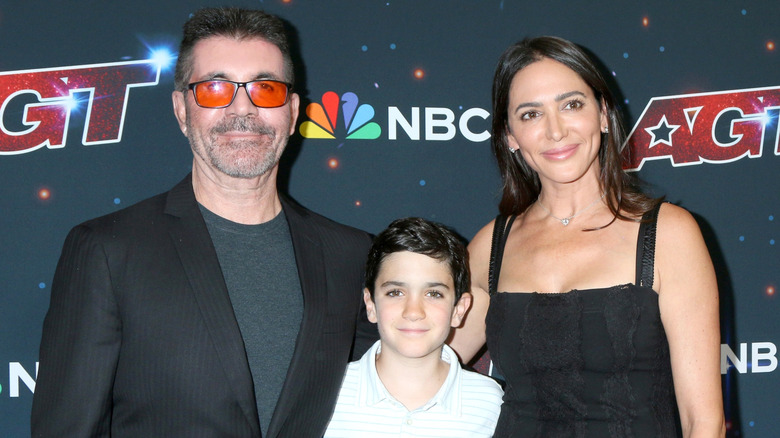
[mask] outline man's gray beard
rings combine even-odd
[[[214,168],[231,177],[238,178],[251,178],[263,175],[272,169],[278,163],[281,153],[272,148],[277,138],[276,133],[273,129],[259,124],[248,118],[229,118],[212,128],[209,132],[208,144],[202,144],[200,149],[194,148],[201,158],[211,163]],[[248,132],[266,136],[267,140],[260,143],[252,140],[240,140],[221,145],[221,150],[234,150],[252,148],[265,148],[265,152],[259,162],[250,157],[243,157],[239,160],[231,159],[227,162],[225,154],[218,154],[220,146],[216,146],[216,136],[228,132]],[[195,144],[196,139],[189,137],[191,144]],[[284,144],[278,146],[283,149],[288,139],[284,139]],[[188,126],[188,133],[196,132]],[[207,156],[201,156],[202,152]]]

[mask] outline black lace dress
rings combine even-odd
[[[498,371],[506,380],[505,397],[494,437],[679,437],[667,339],[660,318],[657,293],[652,289],[656,210],[647,214],[651,222],[640,227],[637,255],[637,282],[603,289],[579,290],[559,294],[539,293],[492,293],[486,322],[488,348]],[[499,232],[494,241],[494,260],[501,260],[506,236]],[[491,290],[497,282],[499,268],[493,267],[491,277]],[[500,268],[500,263],[490,263]]]

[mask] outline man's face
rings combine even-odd
[[[215,109],[198,107],[191,90],[173,93],[174,110],[182,131],[189,139],[195,158],[195,165],[207,172],[217,172],[236,178],[252,178],[274,172],[290,135],[294,132],[300,98],[294,93],[290,95],[287,103],[278,108],[262,108],[254,106],[243,87],[238,89],[234,100],[228,107]],[[193,48],[193,68],[189,83],[213,79],[223,79],[241,82],[263,79],[286,81],[282,53],[276,46],[262,39],[238,40],[221,36],[216,36],[199,41]]]

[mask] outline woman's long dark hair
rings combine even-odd
[[[492,145],[503,183],[503,193],[499,208],[500,214],[511,215],[522,213],[536,201],[542,188],[538,174],[525,161],[520,153],[511,154],[507,141],[509,93],[512,80],[519,71],[531,64],[545,58],[549,58],[568,67],[580,76],[592,90],[599,105],[606,106],[608,133],[603,134],[598,156],[600,167],[599,184],[614,219],[634,220],[657,205],[662,199],[654,199],[639,191],[633,179],[623,170],[621,153],[626,137],[620,113],[617,108],[613,95],[599,70],[583,49],[568,41],[557,37],[545,36],[524,40],[509,47],[500,57],[494,77],[492,92],[493,111],[492,132]]]

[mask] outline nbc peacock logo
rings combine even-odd
[[[369,104],[359,104],[359,100],[356,94],[352,92],[346,92],[339,97],[337,93],[329,91],[322,95],[321,103],[312,103],[307,106],[306,113],[309,119],[301,124],[299,130],[300,134],[306,138],[335,139],[344,135],[346,139],[377,139],[381,134],[381,127],[376,123],[371,121],[375,115],[375,109]],[[341,130],[337,131],[339,116],[340,111],[345,133]]]

